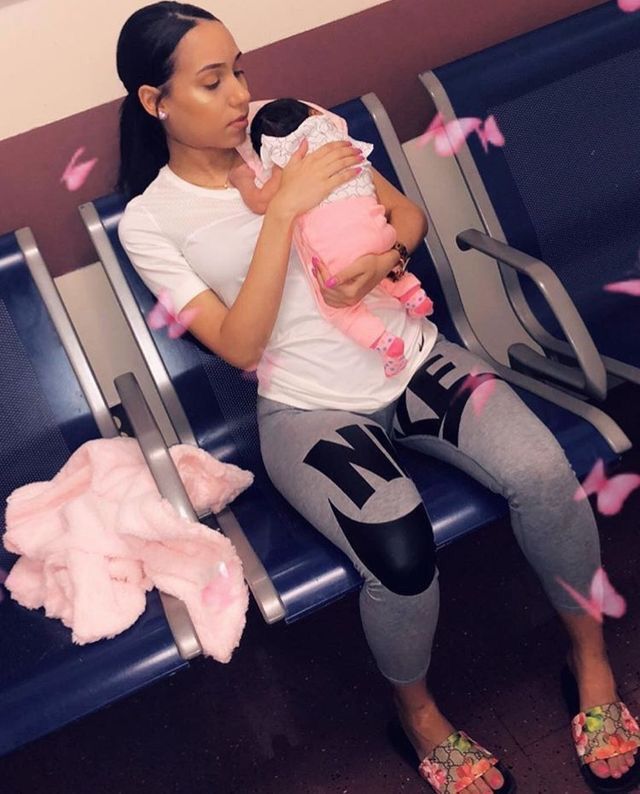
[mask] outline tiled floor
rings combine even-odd
[[[252,608],[245,635],[230,665],[223,666],[209,660],[195,660],[190,669],[0,760],[1,794],[268,794],[423,794],[432,791],[393,750],[385,732],[391,712],[386,685],[377,672],[364,641],[355,595],[294,626],[266,626]],[[448,718],[498,755],[517,777],[519,794],[578,794],[587,790],[578,773],[558,677],[567,643],[565,634],[505,522],[481,531],[439,552],[441,612],[429,682]],[[628,612],[622,619],[606,621],[605,632],[620,691],[634,714],[640,712],[640,492],[634,493],[619,516],[599,520],[604,565],[617,589],[628,599]],[[636,441],[640,442],[638,392],[627,392],[611,404],[611,410]],[[640,471],[640,452],[625,457],[622,470]]]

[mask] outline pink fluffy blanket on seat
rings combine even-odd
[[[15,489],[7,499],[5,549],[20,556],[4,582],[13,599],[29,609],[44,607],[47,617],[61,619],[72,631],[72,642],[82,644],[113,637],[131,626],[146,609],[146,592],[155,587],[185,602],[205,655],[227,663],[243,632],[249,597],[240,561],[231,542],[219,532],[181,517],[166,499],[161,498],[136,439],[121,437],[88,441],[78,448],[51,481],[31,483]],[[201,449],[178,444],[169,450],[197,514],[209,507],[217,513],[253,482],[253,474],[234,465],[222,463]]]

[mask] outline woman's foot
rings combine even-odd
[[[567,664],[574,675],[578,684],[580,699],[580,710],[584,711],[591,707],[620,700],[616,687],[614,676],[606,656],[594,655],[579,656],[571,647],[567,654]],[[624,775],[636,762],[637,749],[605,760],[594,761],[589,766],[593,773],[600,778],[612,777],[616,779]]]
[[[400,721],[408,738],[416,751],[419,760],[422,761],[432,750],[452,733],[456,729],[451,724],[441,713],[432,699],[429,704],[416,709],[410,710],[406,708],[394,697]],[[504,778],[498,769],[493,767],[462,790],[466,794],[490,794],[503,786]]]

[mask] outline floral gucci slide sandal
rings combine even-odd
[[[505,794],[513,794],[516,790],[516,785],[512,776],[489,751],[471,738],[464,731],[460,730],[452,733],[427,756],[422,761],[419,767],[419,773],[432,787],[439,794],[456,794],[463,791],[494,764],[504,777],[504,784],[496,791]]]
[[[499,770],[504,779],[503,785],[495,790],[496,794],[516,794],[516,784],[512,775],[491,753],[462,730],[453,732],[430,752],[420,763],[418,769],[420,776],[428,782],[437,794],[459,794],[494,765]],[[415,759],[414,748],[408,749],[409,741],[398,723],[394,723],[393,727],[395,748],[407,759],[409,754]],[[399,735],[402,735],[403,747],[398,747]]]
[[[640,747],[640,727],[624,703],[620,700],[591,707],[585,711],[579,711],[579,699],[576,681],[569,668],[565,667],[562,672],[562,687],[568,704],[575,715],[571,721],[572,734],[581,773],[590,789],[595,792],[626,792],[634,790],[640,783],[640,751],[635,753],[635,763],[625,774],[617,778],[612,777],[602,778],[596,775],[588,765],[594,761],[608,759]]]

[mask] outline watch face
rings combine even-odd
[[[407,248],[401,243],[395,243],[394,247],[400,255],[403,266],[407,260],[408,261],[409,257],[409,253]]]

